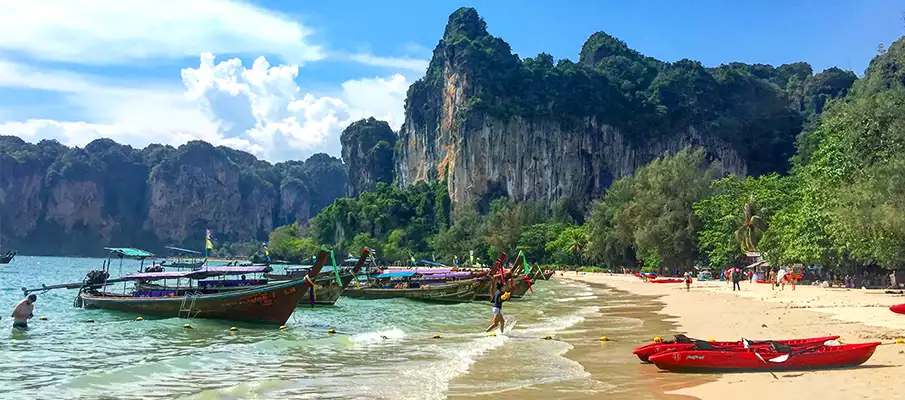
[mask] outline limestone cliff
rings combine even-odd
[[[364,192],[374,190],[378,182],[392,184],[394,180],[393,165],[394,149],[396,142],[396,135],[386,122],[377,120],[372,117],[355,122],[345,129],[341,135],[342,151],[342,159],[348,170],[346,197],[355,197]]]
[[[600,32],[590,37],[582,49],[579,64],[564,59],[556,63],[547,53],[523,60],[512,53],[507,43],[487,33],[486,25],[474,9],[462,8],[451,15],[443,37],[435,48],[426,76],[410,87],[405,105],[406,117],[399,135],[395,164],[396,182],[403,186],[422,180],[447,179],[450,196],[454,202],[474,201],[485,206],[493,197],[508,196],[516,200],[540,199],[549,204],[566,195],[582,204],[601,195],[614,178],[625,176],[658,156],[671,154],[690,146],[704,147],[710,159],[721,159],[724,172],[742,175],[784,171],[806,115],[794,105],[810,92],[800,89],[804,80],[812,79],[810,67],[802,63],[776,68],[762,65],[730,64],[708,69],[690,59],[668,64],[642,55],[615,38]],[[852,82],[841,79],[836,87],[823,90],[831,97],[843,95]],[[794,97],[786,91],[792,86],[798,88]]]
[[[169,243],[197,249],[202,242],[205,228],[211,228],[218,243],[264,240],[274,227],[296,221],[304,222],[344,193],[345,171],[339,159],[319,154],[304,162],[294,161],[272,165],[243,152],[198,141],[175,148],[154,144],[144,149],[136,149],[105,139],[96,140],[83,148],[69,148],[51,140],[31,145],[16,137],[0,136],[0,238],[4,249],[15,248],[27,254],[97,254],[103,246],[135,246],[158,252]]]

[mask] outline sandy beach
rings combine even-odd
[[[632,275],[585,274],[577,275],[566,273],[564,278],[604,285],[640,295],[657,296],[665,305],[659,312],[676,324],[675,332],[663,332],[663,338],[678,332],[701,339],[736,340],[742,337],[757,339],[770,339],[839,335],[845,343],[880,341],[884,343],[867,363],[858,368],[839,370],[776,373],[777,379],[769,373],[752,373],[715,375],[716,379],[699,385],[674,390],[667,393],[705,399],[762,399],[766,396],[785,399],[818,398],[823,400],[863,398],[876,399],[899,399],[905,397],[905,384],[901,381],[905,375],[905,345],[893,345],[895,338],[905,336],[905,316],[892,313],[887,307],[905,302],[905,296],[887,295],[880,290],[834,289],[799,285],[794,292],[789,285],[783,290],[771,290],[770,285],[744,282],[741,291],[731,291],[731,284],[723,282],[695,282],[690,292],[685,291],[684,284],[647,284]]]

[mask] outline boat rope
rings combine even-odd
[[[309,303],[312,308],[313,308],[315,303],[316,297],[316,293],[315,282],[311,280],[311,278],[306,274],[305,278],[306,280],[309,284]],[[332,256],[332,251],[331,254]]]

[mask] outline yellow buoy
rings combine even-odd
[[[193,327],[188,323],[187,322],[184,326],[185,329],[193,329]]]
[[[657,342],[661,342],[663,341],[661,337],[658,336],[652,339],[654,340],[652,341]]]
[[[901,338],[897,338],[895,341],[895,344],[905,344],[905,339]]]
[[[715,339],[713,338],[709,338],[708,337],[707,342],[715,342]]]
[[[232,327],[230,327],[229,331],[234,332],[238,331],[238,328],[234,326]]]
[[[548,336],[550,335],[546,336],[545,335],[544,340],[552,340],[552,336]]]
[[[136,321],[143,321],[143,317],[140,316],[136,318]]]
[[[45,321],[49,319],[45,316],[41,316],[40,318],[39,316],[39,320]]]
[[[285,330],[288,328],[284,325],[283,325],[278,328],[281,330]]]
[[[332,329],[332,328],[328,330],[327,333],[330,334],[334,334],[336,333],[335,329]]]
[[[600,336],[602,337],[598,340],[603,341],[608,341],[608,337],[606,336]]]
[[[494,337],[498,336],[495,334],[497,333],[492,332],[489,334],[489,336]]]
[[[440,334],[436,334],[431,338],[436,339],[442,338],[441,337],[441,335]]]

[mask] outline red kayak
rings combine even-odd
[[[676,340],[653,343],[636,348],[632,353],[638,356],[641,361],[648,362],[650,357],[662,353],[689,350],[694,348],[696,340],[681,336],[677,336]],[[840,336],[827,336],[820,337],[784,340],[777,340],[771,341],[784,344],[792,347],[809,346],[813,346],[818,345],[830,340],[836,340]],[[724,351],[726,347],[744,350],[744,344],[740,341],[729,342],[727,341],[707,343]],[[768,345],[770,341],[760,340],[749,340],[749,343],[755,346]]]
[[[652,283],[683,283],[685,279],[679,278],[658,278],[656,279],[650,279],[649,282]]]
[[[895,313],[901,314],[905,314],[905,304],[898,304],[900,305],[895,305],[890,307],[890,310]]]
[[[708,350],[679,351],[654,355],[649,360],[662,370],[682,372],[750,371],[789,370],[806,370],[857,366],[867,361],[874,353],[880,342],[858,344],[820,345],[811,348],[793,349],[791,353],[779,353],[766,348],[754,350],[734,351]]]
[[[773,282],[769,280],[756,280],[756,283],[761,284],[770,284]]]

